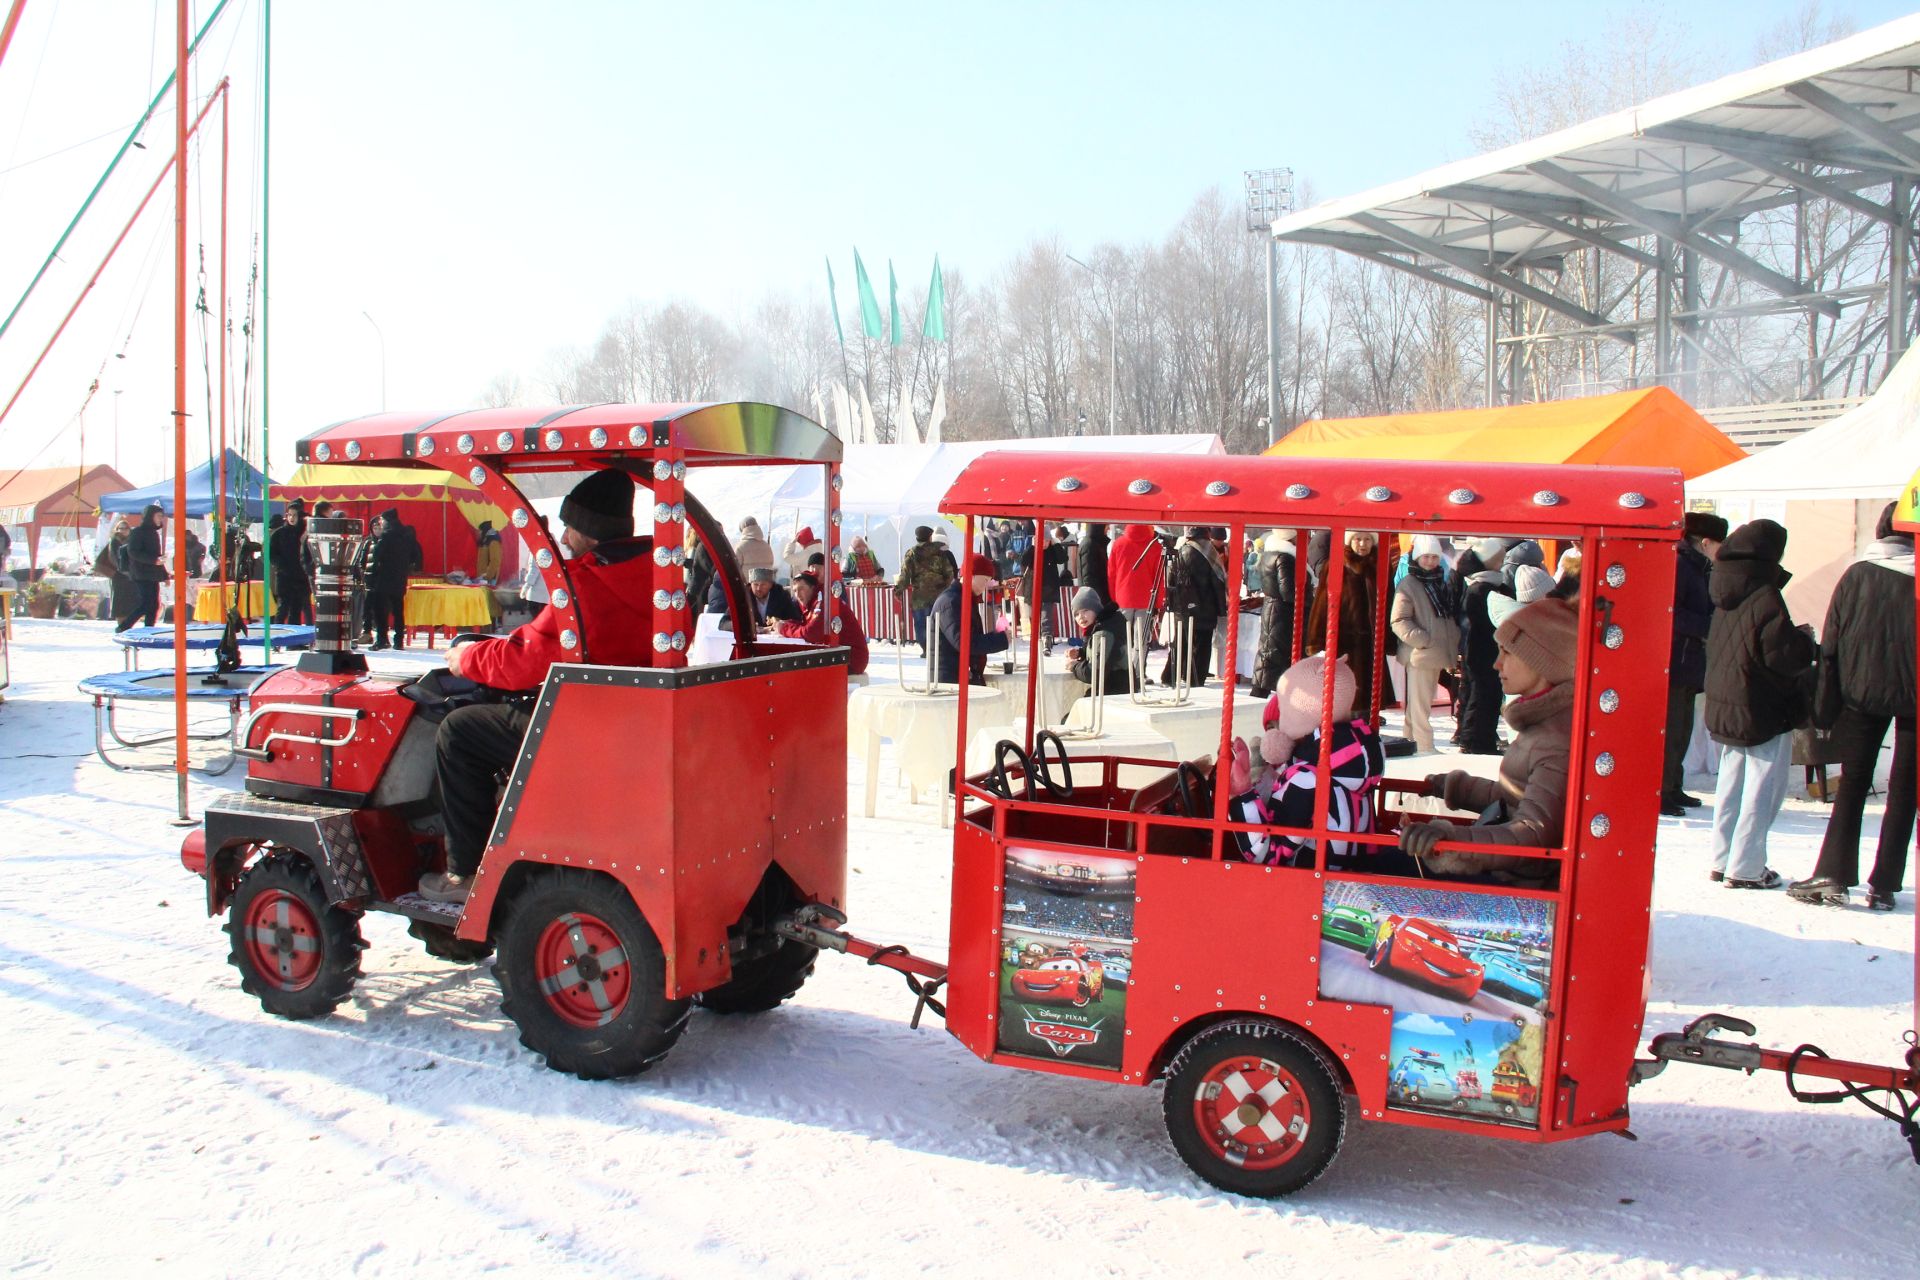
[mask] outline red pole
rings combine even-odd
[[[6,405],[0,408],[0,423],[5,420],[60,337],[132,229],[173,166],[174,161],[170,157],[162,170],[155,178],[148,191],[56,329]],[[211,98],[195,120],[191,132],[198,129],[213,104]],[[216,96],[224,96],[227,86],[224,80],[216,91]]]
[[[175,223],[174,342],[174,569],[174,700],[176,743],[175,773],[179,820],[187,820],[187,661],[184,598],[186,588],[185,525],[187,456],[186,443],[187,217],[187,154],[189,102],[188,82],[189,0],[176,0],[176,120],[173,176],[176,213]]]
[[[14,0],[2,29],[0,27],[0,63],[4,62],[5,54],[13,38],[26,0]]]
[[[228,230],[230,114],[227,99],[223,91],[220,96],[222,115],[221,148],[221,181],[218,286],[219,290],[218,359],[219,381],[218,417],[219,431],[219,456],[217,470],[216,518],[213,528],[217,580],[224,600],[227,575],[224,547],[226,529],[230,519],[226,504],[227,478],[228,316]]]

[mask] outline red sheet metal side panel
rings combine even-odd
[[[951,1034],[984,1060],[995,1052],[995,1022],[1000,980],[999,935],[1002,915],[1000,891],[1004,870],[1004,852],[989,832],[965,820],[955,821],[946,1023]]]
[[[770,797],[773,815],[771,858],[792,878],[803,900],[824,902],[847,911],[847,756],[846,723],[847,675],[843,664],[781,673],[774,678],[771,720],[777,724],[777,741],[771,744]]]
[[[1351,1077],[1364,1111],[1377,1116],[1384,1104],[1392,1012],[1385,1007],[1318,1000],[1319,919],[1324,889],[1323,876],[1310,870],[1266,867],[1247,863],[1148,855],[1139,858],[1133,968],[1128,989],[1127,1038],[1122,1080],[1144,1084],[1196,1026],[1237,1014],[1262,1014],[1293,1024],[1316,1039]]]
[[[1572,757],[1579,774],[1568,778],[1573,910],[1562,907],[1566,972],[1558,1030],[1559,1070],[1548,1078],[1562,1081],[1552,1126],[1557,1129],[1626,1119],[1628,1074],[1640,1043],[1649,983],[1650,904],[1661,779],[1676,556],[1673,542],[1602,536],[1589,546],[1584,573],[1596,598],[1583,705],[1576,709],[1575,732],[1585,735]],[[1618,626],[1618,647],[1608,648],[1607,626]],[[1616,590],[1605,579],[1624,573],[1624,587]]]
[[[333,751],[330,778],[321,747],[281,742],[273,744],[271,762],[250,761],[248,776],[287,784],[359,792],[372,791],[411,719],[415,705],[393,692],[404,682],[394,678],[312,674],[289,668],[266,678],[249,695],[250,708],[274,702],[320,706],[327,695],[334,694],[334,705],[370,711],[356,726],[353,744]],[[275,730],[310,736],[339,736],[347,726],[345,719],[328,723],[308,715],[264,715],[251,732],[251,745],[258,745]]]

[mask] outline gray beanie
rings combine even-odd
[[[1097,614],[1102,609],[1103,603],[1102,599],[1098,592],[1092,587],[1082,587],[1071,597],[1071,609],[1076,613],[1082,610],[1092,611]]]

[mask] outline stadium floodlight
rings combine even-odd
[[[1248,206],[1248,231],[1253,232],[1267,232],[1274,220],[1293,211],[1294,183],[1294,171],[1290,168],[1271,168],[1244,171]]]

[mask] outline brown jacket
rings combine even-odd
[[[1503,757],[1498,779],[1485,779],[1457,770],[1445,775],[1441,794],[1451,809],[1485,811],[1500,801],[1507,815],[1505,821],[1459,828],[1450,837],[1465,842],[1511,845],[1552,849],[1561,843],[1568,788],[1568,767],[1574,687],[1570,681],[1534,697],[1512,701],[1502,714],[1518,735]],[[1464,852],[1441,852],[1425,859],[1426,870],[1446,874],[1488,874],[1501,881],[1535,887],[1554,878],[1556,861]]]
[[[1342,595],[1338,628],[1338,655],[1345,655],[1357,679],[1356,715],[1369,715],[1374,661],[1373,642],[1374,599],[1378,547],[1363,557],[1344,547]],[[1302,653],[1319,653],[1325,646],[1332,565],[1323,572],[1309,609]]]
[[[1459,657],[1461,636],[1458,624],[1453,617],[1444,615],[1435,605],[1432,596],[1420,580],[1410,573],[1397,585],[1388,622],[1401,647],[1399,657],[1411,669],[1444,671],[1453,668]]]

